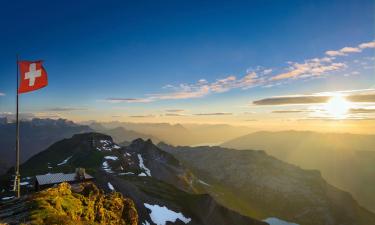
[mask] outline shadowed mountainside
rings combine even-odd
[[[206,190],[220,203],[245,215],[258,218],[276,217],[304,225],[329,224],[370,224],[375,223],[375,215],[358,205],[351,195],[329,184],[323,179],[318,171],[302,169],[274,158],[261,151],[254,151],[250,150],[242,151],[216,147],[175,147],[161,143],[157,146],[174,155],[191,170],[198,177],[203,180],[206,185]]]
[[[260,149],[286,162],[288,162],[306,169],[316,169],[321,171],[323,177],[330,183],[353,194],[354,197],[365,207],[375,212],[375,174],[375,135],[366,135],[327,133],[323,133],[296,131],[283,131],[281,132],[258,132],[240,137],[222,144],[225,147],[245,150],[246,149]]]

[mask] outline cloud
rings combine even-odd
[[[339,51],[328,50],[330,51],[326,51],[325,54],[329,56],[334,56],[332,57],[337,56],[344,56],[345,54]]]
[[[211,93],[220,93],[228,91],[235,88],[239,88],[246,89],[257,83],[257,76],[255,72],[251,72],[244,76],[239,79],[235,76],[231,75],[222,79],[218,79],[214,82],[210,83],[203,79],[198,80],[196,83],[190,84],[181,84],[177,86],[169,85],[166,89],[173,90],[169,92],[149,94],[144,98],[108,98],[104,101],[111,103],[146,103],[161,100],[169,100],[184,99],[199,98],[203,97]]]
[[[370,48],[375,48],[375,41],[371,41],[373,42],[362,43],[360,44],[356,47],[345,47],[339,50],[330,50],[325,52],[325,54],[332,57],[337,56],[345,56],[351,53],[357,53],[362,52],[363,49]]]
[[[181,113],[186,111],[183,109],[168,109],[164,111],[167,111],[165,112],[176,113]]]
[[[375,41],[370,42],[364,43],[363,43],[359,45],[359,48],[363,49],[370,48],[375,48]]]
[[[375,108],[353,108],[349,110],[349,113],[356,114],[366,114],[375,113]]]
[[[275,76],[271,78],[271,81],[275,81],[285,79],[304,77],[313,76],[317,76],[322,75],[328,72],[331,72],[341,70],[347,67],[347,65],[343,63],[333,62],[332,63],[332,59],[327,57],[322,57],[324,58],[316,58],[308,60],[307,60],[303,63],[298,63],[292,62],[290,63],[291,65],[288,72],[282,73]]]
[[[5,96],[5,93],[0,92],[0,96]]]
[[[274,97],[253,101],[254,106],[255,105],[284,105],[303,104],[312,104],[323,103],[327,102],[330,97],[328,96],[281,96],[279,97]]]
[[[222,112],[216,112],[214,113],[202,113],[194,114],[192,115],[199,116],[219,116],[232,115],[232,113]]]
[[[62,112],[71,111],[79,111],[88,110],[88,108],[72,107],[57,107],[53,108],[48,108],[44,110],[49,111]]]
[[[164,116],[185,116],[185,114],[173,113],[168,113],[164,114]]]
[[[128,117],[137,118],[151,118],[156,116],[151,114],[150,114],[148,115],[131,115]]]
[[[318,93],[320,94],[309,95],[305,95],[283,96],[279,96],[261,99],[259,100],[253,101],[253,105],[285,105],[308,104],[315,104],[326,103],[335,93]],[[375,103],[375,93],[365,93],[361,93],[358,89],[352,92],[348,91],[344,92],[338,92],[335,94],[341,94],[346,93],[345,98],[349,101],[359,103]],[[369,92],[373,89],[365,89],[370,90]]]
[[[169,100],[182,99],[199,98],[209,94],[210,90],[210,88],[206,85],[199,85],[201,84],[195,85],[186,85],[184,84],[176,91],[164,93],[149,94],[145,102],[148,102],[158,100]]]
[[[274,110],[276,111],[272,111],[272,113],[281,114],[297,113],[307,112],[305,111],[307,110]]]
[[[346,99],[353,102],[360,102],[364,103],[369,102],[367,103],[375,102],[375,93],[371,94],[360,94],[348,96],[347,95]]]
[[[345,53],[358,53],[362,51],[360,48],[354,47],[345,47],[341,49],[340,52]]]
[[[151,100],[152,99],[142,98],[115,98],[111,97],[104,100],[107,102],[114,103],[120,103],[124,102],[129,103],[141,103],[150,102]]]
[[[264,76],[265,75],[269,74],[274,70],[270,69],[266,69],[264,70],[263,71]]]

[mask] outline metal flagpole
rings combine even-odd
[[[19,57],[17,53],[16,67],[17,65],[16,74],[16,81],[17,83],[16,88],[17,86],[16,93],[16,169],[15,181],[14,184],[15,184],[14,189],[16,193],[16,197],[19,198],[20,196],[20,180],[19,161],[19,154],[20,156],[19,147],[19,95],[18,91],[19,87],[19,67],[18,63],[19,61]]]

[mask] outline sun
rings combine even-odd
[[[332,96],[326,104],[325,107],[325,109],[329,115],[337,119],[342,119],[346,117],[350,108],[350,102],[349,102],[342,96],[338,95],[336,96]]]

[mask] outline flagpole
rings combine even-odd
[[[20,196],[20,180],[19,161],[19,154],[20,156],[19,147],[19,95],[18,91],[19,87],[19,67],[18,63],[19,61],[19,57],[17,53],[16,60],[16,83],[17,81],[16,90],[16,168],[15,185],[14,189],[16,193],[16,197],[19,198]]]

